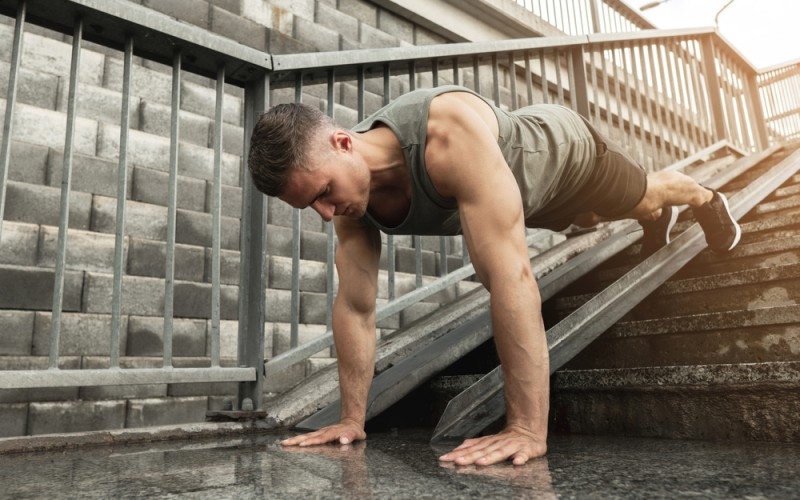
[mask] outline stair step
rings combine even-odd
[[[704,276],[753,268],[800,263],[800,238],[795,229],[789,230],[785,236],[781,238],[757,239],[744,237],[753,233],[748,231],[747,225],[743,225],[743,235],[742,242],[730,253],[722,255],[709,251],[702,252],[672,278],[672,280],[680,279],[692,276]],[[632,262],[627,265],[600,269],[594,275],[597,288],[605,286],[618,279],[635,266],[637,262]],[[785,227],[791,227],[788,223]]]
[[[621,322],[610,329],[577,356],[567,365],[568,369],[626,368],[642,366],[692,365],[742,363],[800,360],[800,306],[786,306],[766,307],[760,309],[710,313],[650,320]]]
[[[666,311],[680,311],[685,314],[712,312],[717,308],[726,310],[747,309],[770,306],[796,304],[800,289],[797,279],[800,275],[800,265],[790,264],[782,266],[759,269],[749,269],[737,272],[672,281],[667,282],[636,307],[626,318],[648,319],[661,316]],[[592,298],[594,294],[584,294],[577,296],[555,298],[553,302],[556,310],[564,316],[570,311],[578,308]]]
[[[800,385],[800,361],[740,364],[648,367],[594,370],[560,371],[553,375],[552,429],[559,432],[605,434],[622,434],[679,439],[710,439],[800,442],[800,400],[797,396]]]

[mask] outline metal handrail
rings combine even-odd
[[[470,278],[476,274],[472,264],[468,264],[460,268],[436,279],[431,282],[377,307],[376,312],[376,322],[380,321],[393,315],[412,305],[416,304],[456,283]],[[334,339],[332,330],[328,329],[324,334],[311,341],[307,342],[280,354],[274,357],[265,363],[265,372],[266,376],[277,374],[294,364],[305,359],[318,352],[333,345]],[[547,237],[547,231],[535,231],[526,237],[527,243],[530,246],[540,239]]]

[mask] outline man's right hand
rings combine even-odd
[[[337,441],[341,444],[348,444],[358,440],[362,440],[366,439],[366,434],[364,431],[363,426],[352,420],[345,419],[338,424],[328,426],[313,432],[296,436],[282,441],[281,444],[285,446],[309,446],[322,444]]]

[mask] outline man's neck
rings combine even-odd
[[[356,134],[357,147],[370,171],[371,177],[371,191],[382,191],[388,189],[404,188],[408,178],[406,162],[400,144],[392,131],[386,127],[378,127],[367,132]]]

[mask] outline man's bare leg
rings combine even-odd
[[[625,219],[636,219],[644,226],[649,222],[658,220],[666,207],[689,205],[706,233],[706,239],[713,250],[722,253],[732,250],[737,245],[741,235],[741,230],[730,214],[726,198],[721,194],[700,185],[691,177],[676,171],[660,171],[648,175],[646,192],[641,201],[631,210],[617,217],[610,218],[593,213],[584,213],[576,217],[574,223],[586,227],[605,221]],[[670,231],[671,223],[666,230]],[[720,225],[725,219],[729,220]]]
[[[578,215],[575,220],[576,224],[586,227],[605,221],[625,219],[635,219],[641,221],[652,221],[658,219],[661,215],[662,208],[669,206],[689,205],[695,209],[712,200],[714,192],[700,185],[691,177],[676,171],[660,171],[648,174],[645,194],[640,202],[631,210],[617,217],[606,217],[591,212]]]

